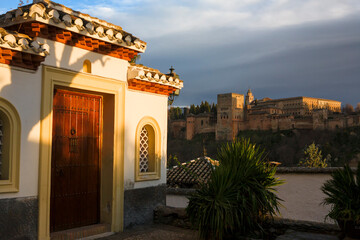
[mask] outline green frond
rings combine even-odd
[[[327,216],[333,219],[338,220],[353,220],[360,219],[360,167],[360,163],[355,173],[351,169],[348,165],[345,165],[343,169],[340,169],[331,174],[331,178],[325,182],[321,189],[326,196],[322,203],[325,205],[331,205],[331,210]]]
[[[281,199],[276,196],[274,187],[284,183],[275,177],[276,167],[269,164],[264,160],[264,153],[259,147],[252,143],[247,139],[240,139],[223,145],[218,152],[218,158],[220,165],[213,171],[209,181],[201,186],[189,199],[189,203],[187,210],[191,222],[198,227],[201,239],[224,239],[225,236],[230,236],[235,233],[247,234],[253,231],[261,229],[261,220],[267,214],[272,216],[278,212]]]

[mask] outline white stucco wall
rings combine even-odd
[[[110,78],[122,81],[127,81],[127,71],[129,64],[126,60],[124,60],[101,54],[88,51],[80,48],[74,47],[69,46],[58,42],[41,38],[36,39],[42,43],[47,43],[50,47],[50,55],[46,57],[44,64],[78,72],[82,72],[84,60],[88,60],[91,62],[92,70],[91,74],[103,77]]]
[[[124,166],[124,180],[125,190],[130,189],[148,187],[166,183],[166,157],[167,135],[167,96],[157,94],[128,90],[126,91],[125,106],[125,127]],[[151,117],[155,119],[159,125],[161,133],[161,178],[158,180],[135,182],[135,140],[136,128],[141,119],[145,117]]]
[[[37,196],[38,192],[38,173],[40,126],[41,87],[41,67],[37,72],[25,70],[18,68],[10,68],[8,65],[0,64],[0,97],[9,101],[16,109],[20,117],[21,125],[20,171],[19,193],[0,193],[0,199],[7,198],[11,198]]]
[[[318,173],[314,173],[310,174],[306,173],[290,173],[288,174],[277,174],[276,176],[281,179],[285,180],[285,184],[277,187],[278,193],[277,195],[283,200],[282,204],[284,206],[280,208],[280,217],[288,219],[319,222],[334,223],[328,217],[325,222],[325,217],[330,210],[330,206],[324,206],[321,204],[325,196],[321,191],[321,187],[325,182],[326,180],[330,179],[330,174]],[[176,207],[186,207],[188,203],[188,199],[182,195],[167,194],[166,201],[167,206]]]
[[[127,90],[125,94],[125,134],[124,157],[124,181],[125,189],[129,189],[147,187],[166,183],[166,155],[167,133],[167,96],[139,91]],[[44,64],[59,67],[70,70],[82,72],[84,60],[89,60],[92,65],[92,74],[117,80],[127,82],[127,71],[129,64],[127,61],[104,55],[87,51],[87,50],[69,46],[50,40],[39,38],[38,40],[43,43],[47,43],[50,47],[50,55],[46,57]],[[161,150],[162,154],[161,165],[161,179],[152,181],[135,182],[135,136],[136,128],[140,120],[147,116],[153,117],[160,126],[161,134]]]
[[[124,177],[125,189],[139,188],[153,186],[166,183],[166,155],[167,133],[167,96],[144,92],[130,90],[126,90],[125,97],[125,135],[124,158]],[[42,69],[41,65],[37,71],[31,71],[9,66],[4,64],[0,64],[0,97],[4,98],[13,104],[20,116],[21,120],[21,142],[20,165],[20,191],[17,193],[8,193],[0,194],[0,199],[7,198],[34,196],[38,195],[39,142],[40,136],[40,122],[42,78]],[[89,60],[92,65],[92,72],[91,74],[120,81],[127,82],[127,71],[129,64],[127,61],[77,48],[69,46],[50,40],[39,38],[37,40],[42,43],[47,43],[50,47],[50,55],[46,57],[43,64],[73,71],[82,72],[84,60]],[[148,116],[156,120],[160,127],[161,135],[161,179],[152,181],[135,182],[135,133],[137,125],[142,118]]]

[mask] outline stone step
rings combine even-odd
[[[88,237],[97,235],[110,232],[111,228],[109,224],[94,224],[96,225],[91,225],[78,228],[75,228],[67,230],[56,232],[51,233],[51,240],[67,240],[84,239]]]

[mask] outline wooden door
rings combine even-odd
[[[102,100],[101,96],[92,95],[56,89],[54,93],[53,104],[53,129],[51,173],[50,231],[53,232],[88,225],[99,223],[100,189],[100,138],[101,114]]]

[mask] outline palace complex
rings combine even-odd
[[[237,136],[239,131],[250,130],[273,130],[271,131],[294,129],[333,129],[359,125],[360,115],[345,115],[341,113],[341,102],[333,100],[309,97],[296,97],[277,99],[264,98],[257,101],[249,88],[246,95],[234,93],[218,94],[217,99],[217,114],[209,113],[204,113],[196,115],[190,114],[186,114],[185,119],[174,120],[169,123],[169,130],[173,137],[191,139],[197,134],[206,133],[215,133],[217,140],[230,140]]]

